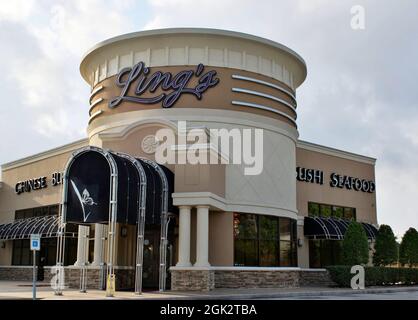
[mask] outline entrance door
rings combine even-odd
[[[151,225],[153,226],[146,226],[144,237],[143,266],[143,289],[158,289],[159,283],[159,254],[160,232],[160,226]]]
[[[159,253],[160,245],[160,225],[146,225],[144,233],[143,267],[142,281],[144,290],[159,290],[159,273],[160,257]],[[166,288],[169,289],[171,285],[171,281],[169,269],[174,263],[175,250],[174,241],[174,222],[170,222],[168,232],[167,257],[166,265],[167,271]]]

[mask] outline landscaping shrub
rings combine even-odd
[[[402,268],[380,267],[365,267],[365,286],[382,286],[400,284],[409,285],[418,284],[418,268]],[[326,268],[329,271],[331,279],[341,287],[350,287],[351,278],[355,275],[350,273],[351,266],[330,266]]]
[[[418,234],[417,230],[413,228],[409,228],[405,233],[402,239],[399,250],[399,260],[402,265],[406,265],[411,266],[418,264]]]
[[[362,225],[358,222],[352,221],[348,227],[345,233],[344,238],[342,242],[342,263],[346,265],[356,265],[367,264],[369,257],[369,249],[367,236]]]
[[[379,228],[374,248],[375,250],[373,257],[373,264],[376,266],[385,266],[390,265],[398,261],[398,251],[396,239],[392,230],[390,226],[382,224]]]

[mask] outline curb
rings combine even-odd
[[[267,293],[260,293],[236,294],[206,295],[186,296],[166,297],[160,299],[162,300],[229,300],[252,299],[284,298],[299,297],[322,296],[343,296],[355,294],[378,294],[387,293],[410,292],[418,292],[418,287],[404,287],[402,288],[373,288],[360,290],[344,289],[340,291],[330,290],[319,291],[291,292]],[[144,298],[144,300],[153,300],[156,298]]]

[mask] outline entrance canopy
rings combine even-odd
[[[347,229],[351,221],[343,219],[327,217],[304,217],[304,235],[311,239],[319,239],[338,240],[342,240]],[[366,233],[367,237],[371,240],[376,238],[377,232],[377,228],[371,224],[365,223],[361,223]]]
[[[175,213],[171,195],[174,190],[174,175],[170,170],[149,159],[136,158],[127,154],[108,150],[92,146],[88,146],[73,153],[66,166],[64,176],[62,210],[60,225],[61,230],[65,230],[66,223],[87,225],[96,223],[109,225],[107,240],[107,288],[109,296],[113,295],[115,274],[114,269],[116,259],[115,254],[115,247],[116,223],[123,223],[137,226],[137,235],[135,273],[135,292],[139,293],[142,289],[142,277],[144,234],[145,224],[160,225],[159,264],[159,289],[164,292],[166,283],[167,241],[168,226],[171,217],[169,213]],[[64,244],[60,237],[58,243],[57,266],[64,266]]]
[[[17,220],[13,222],[5,224],[0,225],[0,240],[6,240],[29,239],[32,234],[40,234],[44,238],[57,237],[59,222],[58,216],[54,215],[47,216],[35,217],[30,218]],[[77,237],[77,233],[68,232],[64,235],[67,237]]]
[[[93,147],[89,147],[76,152],[68,165],[66,173],[68,181],[67,190],[65,221],[78,224],[109,223],[112,212],[111,207],[113,203],[116,207],[114,211],[116,222],[134,225],[138,222],[138,210],[140,203],[145,201],[140,199],[140,187],[142,180],[138,168],[140,166],[146,177],[146,200],[146,224],[160,224],[161,220],[163,188],[167,188],[170,195],[173,191],[173,173],[165,167],[158,165],[151,165],[149,161],[138,159],[121,154]],[[163,185],[161,177],[162,171],[168,183],[168,187]],[[168,210],[173,209],[171,197],[168,197]]]

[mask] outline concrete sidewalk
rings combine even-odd
[[[53,291],[46,283],[38,284],[37,291],[37,298],[44,300],[84,300],[121,299],[125,300],[136,299],[193,300],[211,300],[218,299],[223,300],[258,299],[287,298],[297,298],[313,296],[338,296],[342,297],[353,294],[375,294],[405,292],[418,292],[418,286],[386,287],[372,287],[361,290],[354,290],[346,288],[312,287],[292,288],[262,289],[218,289],[208,292],[172,292],[174,291],[160,292],[156,291],[146,292],[140,295],[136,295],[132,292],[117,291],[114,298],[106,298],[105,291],[97,290],[90,290],[86,293],[81,293],[77,290],[71,289],[64,290],[63,296],[55,296]],[[31,282],[9,281],[0,281],[0,299],[32,299],[32,289]]]

